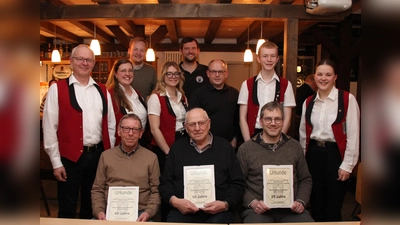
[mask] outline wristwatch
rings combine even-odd
[[[229,209],[229,205],[227,201],[223,201],[225,205],[225,211],[228,211]]]

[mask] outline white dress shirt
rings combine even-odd
[[[76,98],[79,105],[83,112],[83,146],[92,146],[102,141],[102,118],[103,106],[101,97],[97,89],[94,85],[97,85],[95,81],[90,77],[88,84],[84,86],[77,81],[73,74],[69,77],[69,84],[74,86]],[[43,114],[43,125],[44,147],[52,163],[54,169],[63,166],[61,160],[57,135],[59,121],[58,86],[53,84],[49,89]],[[115,143],[115,124],[116,124],[111,97],[107,90],[108,112],[108,129],[111,147],[113,147]],[[66,81],[58,81],[62,83]]]
[[[166,94],[160,94],[160,96],[168,96],[172,108],[176,116],[176,126],[175,131],[180,131],[184,129],[183,125],[184,119],[185,121],[186,110],[181,101],[182,97],[182,93],[178,91],[177,92],[178,103],[172,100],[169,94],[166,90]],[[149,98],[147,103],[148,107],[148,115],[153,115],[160,116],[161,112],[161,105],[158,97],[156,94],[152,94]]]
[[[259,103],[259,109],[257,115],[256,123],[255,128],[260,129],[262,128],[259,122],[261,108],[267,103],[275,100],[275,94],[276,84],[275,80],[280,81],[280,80],[276,73],[272,76],[271,80],[267,81],[264,80],[261,75],[261,71],[256,77],[257,87],[257,95]],[[283,107],[295,107],[296,105],[295,99],[292,86],[290,81],[288,81],[288,85],[284,94],[284,98]],[[240,90],[238,100],[238,104],[248,105],[248,101],[249,91],[247,87],[247,79],[242,84]]]
[[[142,125],[143,128],[145,128],[147,123],[147,111],[139,99],[139,96],[135,90],[130,86],[129,87],[133,93],[130,95],[129,96],[122,85],[120,85],[130,103],[131,103],[132,107],[132,111],[130,111],[127,109],[125,109],[129,115],[129,113],[133,113],[135,114],[140,118]]]
[[[310,137],[310,139],[321,141],[327,141],[336,142],[331,125],[334,123],[337,117],[338,103],[338,89],[334,86],[329,95],[324,99],[320,99],[318,91],[311,114],[311,121],[313,128]],[[360,116],[360,111],[356,99],[351,93],[349,96],[348,110],[346,116],[346,129],[347,143],[343,161],[340,168],[348,172],[352,172],[352,170],[358,161],[359,151]],[[303,104],[302,113],[299,131],[300,143],[304,150],[306,149],[306,126],[305,122],[306,100]]]

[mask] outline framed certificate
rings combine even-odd
[[[106,217],[107,220],[135,221],[137,220],[138,214],[139,186],[129,186],[125,187],[117,186],[112,186],[114,187],[109,187],[107,204]]]
[[[197,207],[202,208],[206,204],[210,202],[215,201],[215,190],[214,165],[204,165],[200,166],[184,166],[183,170],[184,174],[184,198],[189,200],[193,202]]]
[[[263,183],[264,201],[267,206],[271,208],[290,208],[292,205],[294,200],[293,191],[293,165],[263,165]]]

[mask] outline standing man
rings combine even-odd
[[[51,161],[54,171],[54,175],[58,182],[58,205],[59,207],[58,218],[74,218],[76,214],[76,210],[79,192],[80,189],[81,202],[79,218],[86,219],[92,218],[91,195],[90,194],[100,156],[104,149],[108,149],[114,145],[115,141],[115,118],[110,95],[103,84],[97,84],[91,77],[91,73],[95,63],[95,57],[93,51],[86,45],[81,44],[74,48],[71,53],[70,63],[72,69],[72,73],[70,77],[64,80],[58,82],[50,87],[44,109],[43,120],[44,147]]]
[[[310,175],[302,148],[299,142],[282,133],[284,117],[281,105],[277,102],[269,102],[261,108],[260,123],[262,127],[262,131],[239,147],[238,158],[247,185],[243,199],[243,205],[246,209],[242,214],[245,223],[272,223],[277,222],[281,223],[302,222],[314,222],[305,207],[310,198],[312,185],[312,180]],[[294,202],[291,208],[270,208],[264,203],[263,186],[263,165],[293,165],[293,188]]]
[[[196,89],[204,85],[205,84],[209,83],[209,79],[208,79],[206,71],[207,71],[207,65],[199,64],[198,59],[200,51],[197,40],[191,37],[185,37],[181,40],[180,47],[180,53],[182,56],[183,60],[180,64],[181,71],[184,71],[185,82],[183,87],[185,94],[190,104],[191,93]]]
[[[260,46],[258,55],[257,56],[257,60],[261,65],[261,70],[258,75],[248,79],[242,83],[239,95],[238,104],[240,104],[240,127],[244,141],[246,141],[256,134],[262,131],[262,128],[260,122],[260,107],[271,101],[276,101],[281,103],[284,108],[283,112],[286,119],[285,120],[281,132],[286,133],[290,127],[292,108],[296,105],[292,85],[289,81],[277,75],[274,68],[279,60],[278,47],[275,43],[268,41]]]
[[[222,137],[229,141],[232,147],[236,148],[237,144],[237,140],[240,135],[239,118],[239,105],[237,104],[238,94],[238,90],[226,84],[225,81],[229,74],[227,66],[224,60],[220,59],[211,60],[208,66],[207,75],[211,83],[202,86],[194,91],[192,95],[191,100],[189,103],[189,109],[198,107],[199,108],[203,108],[209,116],[211,120],[211,134]]]
[[[92,198],[93,216],[100,220],[106,220],[106,210],[108,195],[108,188],[114,186],[139,186],[139,190],[138,215],[137,222],[145,222],[152,218],[156,213],[160,204],[160,197],[158,192],[159,178],[160,172],[157,157],[153,152],[139,145],[139,140],[142,135],[144,130],[142,126],[140,118],[135,114],[126,114],[120,119],[117,131],[121,139],[121,143],[117,146],[107,151],[103,152],[100,158],[95,179],[91,193]]]
[[[187,111],[185,122],[185,127],[189,136],[178,140],[171,147],[164,171],[161,176],[159,190],[161,196],[165,202],[169,202],[171,209],[167,217],[167,222],[204,223],[233,223],[233,218],[232,211],[241,199],[245,188],[245,182],[235,152],[230,145],[228,141],[218,136],[213,136],[210,132],[210,120],[206,112],[198,107]],[[184,198],[184,179],[183,172],[184,166],[197,166],[199,165],[214,165],[215,189],[215,201],[210,202],[199,208],[192,202]]]
[[[155,68],[151,65],[144,62],[148,44],[144,38],[140,37],[134,37],[130,42],[128,51],[129,53],[131,63],[132,62],[134,70],[134,79],[131,84],[134,89],[139,92],[140,95],[144,98],[146,103],[148,97],[155,88],[157,83],[157,76]]]

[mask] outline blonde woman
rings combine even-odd
[[[177,63],[173,62],[167,62],[162,66],[161,77],[157,84],[156,88],[150,96],[147,103],[148,107],[148,117],[150,125],[150,129],[153,136],[152,143],[153,151],[157,154],[160,166],[161,173],[164,169],[166,157],[167,157],[171,146],[174,142],[174,141],[187,135],[183,125],[187,108],[187,101],[183,89],[184,77]]]

